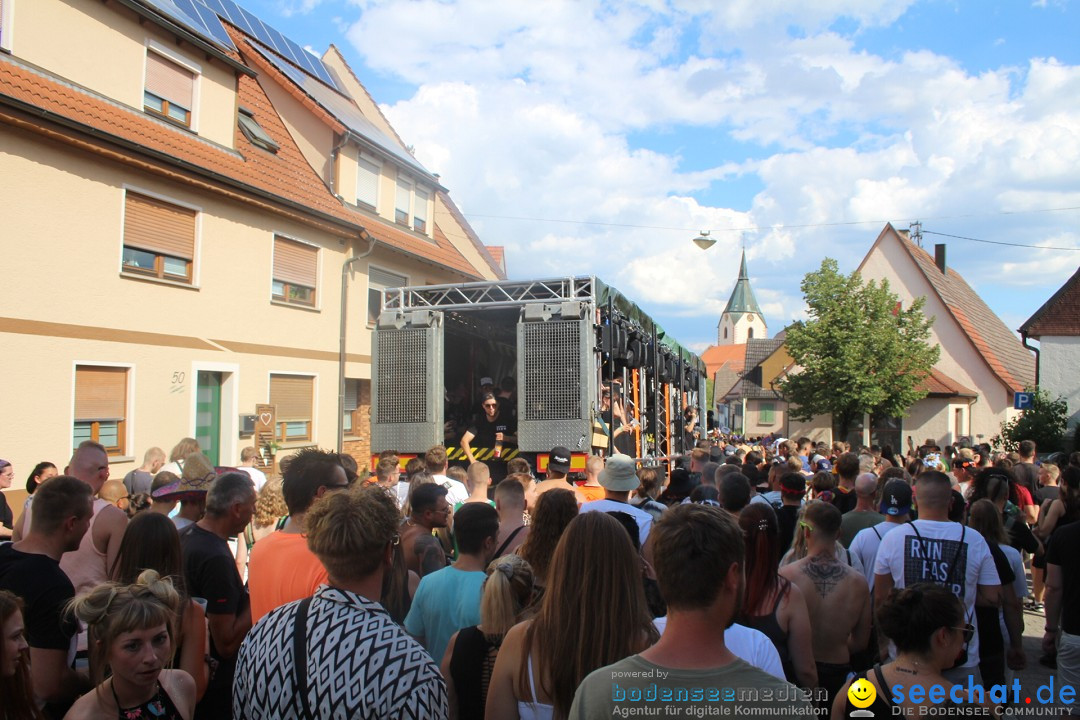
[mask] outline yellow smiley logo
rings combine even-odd
[[[866,708],[873,704],[876,698],[876,690],[872,683],[862,677],[851,683],[847,693],[850,703],[857,708]]]

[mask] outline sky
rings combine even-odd
[[[745,246],[751,282],[772,335],[806,314],[799,281],[829,256],[846,272],[855,269],[887,222],[902,230],[921,220],[926,248],[945,241],[949,265],[960,272],[1010,328],[1018,328],[1080,265],[1080,0],[641,0],[634,2],[535,0],[239,0],[270,25],[317,53],[337,45],[417,159],[444,184],[485,244],[506,246],[508,274],[513,279],[593,274],[635,299],[678,340],[699,352],[716,341],[716,326],[737,277],[740,250]],[[704,229],[718,242],[705,252],[691,242]]]

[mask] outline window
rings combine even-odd
[[[279,150],[279,146],[256,120],[252,111],[244,107],[240,107],[238,117],[238,126],[244,136],[254,145],[270,152],[275,153]]]
[[[408,278],[397,274],[369,266],[368,291],[368,322],[370,326],[375,324],[381,311],[381,291],[388,288],[408,286]]]
[[[362,431],[362,416],[370,409],[370,380],[362,379],[346,379],[343,413],[343,430],[345,435],[355,436]]]
[[[415,195],[416,199],[413,223],[413,227],[415,231],[423,234],[427,234],[427,214],[429,195],[424,189],[417,187]]]
[[[885,415],[877,413],[870,413],[870,443],[882,447],[888,445],[897,450],[901,449],[902,427],[902,417]]]
[[[775,407],[774,403],[768,402],[764,402],[759,405],[758,418],[758,425],[772,425],[775,421]]]
[[[125,456],[128,369],[123,367],[112,367],[80,365],[76,367],[75,384],[75,407],[73,433],[73,448],[87,439],[103,444],[110,456]]]
[[[196,211],[129,191],[125,195],[125,211],[122,268],[122,272],[191,284],[195,241]]]
[[[195,74],[186,68],[152,51],[147,51],[146,76],[144,92],[144,110],[186,127],[190,127],[192,123],[192,114]]]
[[[402,225],[408,226],[411,206],[412,188],[412,184],[409,180],[399,177],[397,182],[395,208],[395,222]]]
[[[754,335],[754,331],[753,327],[749,327],[748,329],[748,333],[747,338],[749,339],[753,339]]]
[[[276,236],[274,242],[272,297],[276,301],[308,307],[315,307],[317,298],[316,294],[318,259],[318,249],[313,246]]]
[[[310,376],[284,375],[271,374],[269,403],[276,406],[276,427],[275,439],[279,442],[311,441],[312,437],[312,428],[314,385],[314,378]]]
[[[377,206],[378,194],[378,185],[381,172],[378,163],[361,154],[358,159],[357,196],[357,204],[369,207],[374,210]]]

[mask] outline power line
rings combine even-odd
[[[470,218],[498,219],[522,221],[623,228],[663,230],[686,232],[699,232],[701,227],[693,228],[579,220],[560,218],[545,218],[472,213],[463,213]],[[906,219],[895,218],[784,225],[780,224],[765,226],[750,226],[730,228],[710,228],[714,232],[758,232],[764,230],[805,229],[873,224],[913,222],[916,218]],[[1070,211],[1080,210],[1080,206],[1017,211],[1002,211],[991,213],[976,213],[923,217],[930,220],[945,220]],[[1020,247],[1044,247],[974,239],[948,235],[957,239],[964,239],[1003,245],[1014,245]],[[1079,248],[1045,248],[1050,249],[1075,250]]]
[[[922,233],[957,239],[965,240],[996,245],[1026,248],[1071,251],[1080,251],[1080,247],[1060,247],[1035,245],[998,241],[987,240],[969,237],[947,234],[923,229]]]

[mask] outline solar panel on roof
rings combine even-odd
[[[193,0],[141,0],[142,3],[198,35],[207,41],[229,49],[236,49],[221,24],[219,18],[212,13],[206,14],[198,11]]]
[[[230,0],[190,0],[202,3],[255,39],[332,88],[339,89],[333,77],[321,60],[247,10]]]

